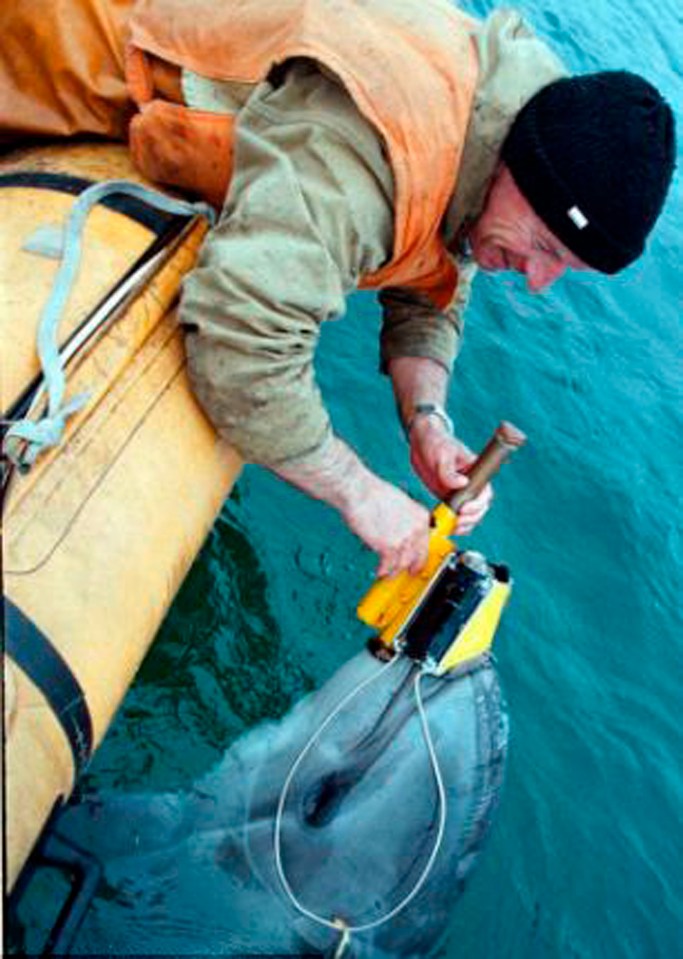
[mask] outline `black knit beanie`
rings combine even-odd
[[[603,273],[614,274],[641,255],[646,238],[661,211],[673,172],[675,151],[674,117],[670,108],[650,82],[625,71],[610,71],[558,80],[537,92],[518,114],[502,147],[502,157],[521,192],[550,230],[582,261]]]

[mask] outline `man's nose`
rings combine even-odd
[[[564,274],[567,268],[567,264],[558,260],[553,260],[546,258],[532,256],[526,261],[525,268],[525,274],[527,282],[527,286],[530,292],[539,292],[547,288]]]

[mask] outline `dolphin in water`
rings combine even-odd
[[[487,656],[459,672],[439,677],[422,674],[416,664],[400,655],[386,665],[365,650],[346,663],[324,686],[301,701],[282,721],[258,726],[233,743],[216,767],[186,792],[173,794],[100,796],[66,808],[56,832],[94,853],[104,865],[104,887],[88,914],[71,951],[75,954],[282,956],[337,956],[380,959],[429,956],[443,939],[457,899],[487,835],[499,796],[506,754],[508,723],[495,670]]]

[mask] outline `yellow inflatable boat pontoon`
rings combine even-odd
[[[68,419],[60,445],[40,454],[28,472],[3,464],[3,543],[5,759],[5,888],[11,890],[55,805],[69,796],[77,778],[101,742],[169,606],[240,469],[239,458],[218,439],[191,395],[186,376],[183,344],[174,309],[183,275],[192,267],[207,226],[205,217],[162,213],[135,199],[113,197],[96,206],[86,221],[78,276],[59,327],[59,344],[66,371],[66,399],[85,393],[88,400]],[[30,240],[40,228],[62,225],[76,197],[91,183],[118,178],[142,182],[121,146],[84,144],[23,150],[0,158],[0,280],[1,394],[4,425],[41,410],[41,371],[36,352],[37,325],[59,266],[56,260],[32,251]]]

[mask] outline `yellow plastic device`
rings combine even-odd
[[[476,497],[511,452],[520,447],[527,439],[513,424],[502,422],[470,471],[468,486],[434,508],[427,563],[417,575],[404,571],[392,578],[386,577],[378,579],[359,603],[357,613],[361,620],[378,631],[378,641],[390,651],[401,651],[409,645],[410,632],[428,603],[454,603],[449,598],[457,588],[452,583],[450,593],[444,591],[444,580],[458,572],[458,561],[467,566],[467,557],[476,555],[481,583],[474,584],[477,602],[468,599],[467,606],[473,606],[453,637],[446,650],[437,650],[437,657],[425,650],[423,660],[433,672],[443,673],[484,653],[491,645],[502,611],[511,591],[511,584],[507,571],[500,567],[489,566],[479,554],[459,553],[452,538],[457,528],[458,512],[464,503]]]

